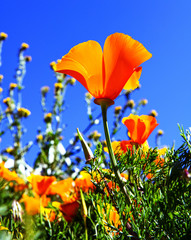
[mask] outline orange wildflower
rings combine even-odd
[[[48,190],[49,186],[55,181],[56,181],[56,178],[53,176],[44,176],[31,174],[28,178],[28,179],[31,184],[34,191],[40,196],[45,195]]]
[[[120,154],[120,155],[128,151],[127,150],[127,149],[131,149],[132,150],[133,145],[131,140],[124,140],[122,141],[114,141],[110,144],[112,144],[112,147],[114,154]],[[108,148],[106,147],[104,147],[104,151],[108,153],[109,153],[108,150]]]
[[[73,77],[79,81],[95,98],[104,98],[114,100],[120,93],[129,79],[133,73],[136,80],[140,75],[140,70],[139,65],[151,58],[152,54],[148,52],[144,46],[140,43],[129,36],[122,33],[115,33],[109,36],[108,36],[105,42],[103,50],[98,42],[91,40],[77,45],[70,50],[69,53],[62,57],[61,61],[54,65],[54,71],[62,73],[67,74]]]
[[[25,206],[25,211],[26,209],[27,214],[31,215],[35,215],[39,213],[40,213],[40,197],[39,197],[36,193],[34,197],[29,196],[25,194],[24,193],[20,201],[21,202],[23,202]],[[42,206],[41,207],[43,207],[47,206],[49,201],[50,201],[49,197],[48,199],[45,195],[41,197],[41,202]]]
[[[159,125],[154,117],[146,115],[141,115],[141,116],[130,114],[130,116],[129,117],[125,117],[122,119],[122,123],[128,128],[128,134],[130,138],[133,142],[138,144],[140,145],[144,143],[148,138],[152,131]]]
[[[65,219],[67,222],[71,222],[76,215],[79,208],[79,203],[76,201],[73,202],[65,204],[61,204],[60,206],[60,210],[63,214]]]
[[[96,206],[98,207],[98,210],[102,217],[104,221],[104,223],[106,222],[105,228],[108,233],[110,229],[107,225],[107,222],[117,228],[119,228],[121,224],[119,215],[116,209],[112,205],[108,204],[106,204],[106,207],[102,208],[101,209],[100,205]]]
[[[14,187],[15,191],[20,191],[24,190],[27,186],[25,183],[25,181],[21,178],[19,177],[15,171],[11,171],[4,166],[4,164],[6,163],[2,162],[0,164],[0,177],[1,177],[7,181],[15,181],[16,183],[16,185]]]
[[[80,175],[79,177],[75,179],[76,188],[80,188],[79,189],[81,188],[84,192],[88,192],[90,189],[93,190],[95,186],[94,185],[91,181],[91,176],[88,172],[84,171],[82,171],[81,170]]]
[[[48,195],[53,195],[58,194],[60,196],[64,203],[70,203],[77,200],[79,195],[75,190],[75,183],[72,178],[66,178],[68,179],[60,180],[62,181],[52,183],[48,189],[46,193]]]

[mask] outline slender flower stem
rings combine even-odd
[[[101,105],[103,121],[105,136],[109,153],[110,158],[112,165],[112,167],[114,171],[114,173],[117,179],[117,181],[121,190],[124,194],[126,199],[127,204],[130,205],[131,203],[131,201],[127,192],[127,190],[123,183],[122,178],[120,174],[120,172],[118,168],[117,164],[113,151],[111,143],[109,131],[107,119],[107,109],[112,103],[113,105],[113,101],[109,99],[96,99],[94,102],[97,104]]]

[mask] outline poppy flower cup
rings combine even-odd
[[[109,99],[113,101],[120,93],[124,87],[129,87],[126,84],[131,77],[133,82],[129,85],[134,89],[141,74],[141,67],[139,67],[142,63],[151,58],[152,54],[148,52],[144,46],[140,43],[129,36],[122,33],[115,33],[109,36],[108,36],[105,42],[103,50],[98,42],[91,40],[79,44],[75,46],[64,56],[54,66],[55,71],[69,75],[73,77],[77,80],[88,90],[91,95],[97,99]]]

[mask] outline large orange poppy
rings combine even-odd
[[[122,123],[128,128],[128,134],[131,140],[136,143],[140,145],[144,143],[148,138],[152,131],[159,125],[156,120],[156,118],[151,116],[146,115],[142,115],[140,116],[131,114],[127,117],[125,117],[122,119]]]
[[[108,36],[105,42],[103,50],[98,42],[91,40],[77,45],[70,50],[69,53],[62,57],[62,58],[54,67],[54,71],[62,73],[67,74],[75,78],[96,98],[104,98],[114,100],[120,93],[132,75],[135,82],[136,82],[138,77],[139,79],[141,73],[141,69],[139,65],[151,58],[152,54],[148,52],[144,46],[140,43],[129,36],[122,33],[115,33],[109,36]],[[135,83],[130,85],[134,87]]]

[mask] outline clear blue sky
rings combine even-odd
[[[148,98],[148,104],[139,114],[148,114],[151,109],[155,109],[159,113],[157,119],[159,126],[149,138],[150,145],[154,147],[154,141],[155,135],[158,129],[163,129],[164,135],[161,140],[162,145],[172,146],[174,139],[176,147],[180,146],[182,140],[179,134],[177,123],[183,125],[185,129],[191,126],[190,95],[191,86],[190,79],[191,31],[191,0],[186,0],[182,1],[164,0],[159,1],[155,0],[136,0],[132,1],[128,0],[108,1],[98,0],[94,1],[80,0],[73,0],[69,1],[63,0],[51,1],[27,0],[29,1],[20,0],[14,1],[7,0],[0,3],[1,14],[0,15],[0,32],[6,32],[8,37],[3,46],[2,58],[3,64],[0,70],[0,74],[4,75],[4,87],[8,86],[10,82],[14,81],[14,75],[17,64],[17,58],[18,50],[22,42],[28,43],[30,47],[25,53],[32,56],[32,62],[27,65],[27,72],[24,82],[25,89],[23,93],[23,107],[29,108],[33,114],[23,123],[29,129],[25,136],[24,140],[34,140],[37,128],[43,123],[42,118],[43,116],[40,105],[40,88],[45,85],[49,85],[52,91],[55,81],[54,75],[49,66],[49,62],[58,60],[71,49],[76,44],[89,40],[96,40],[103,46],[105,40],[107,36],[115,32],[121,32],[130,35],[135,39],[141,42],[153,55],[151,59],[143,64],[143,72],[140,81],[142,88],[134,94],[135,102],[143,98]],[[77,127],[83,130],[85,126],[84,122],[86,111],[84,100],[84,94],[86,91],[78,82],[74,88],[69,88],[66,94],[66,99],[68,108],[64,114],[63,122],[68,123],[68,127],[64,133],[65,138],[64,143],[65,145]],[[121,133],[122,138],[126,139],[126,129],[123,127]],[[32,149],[28,160],[32,164],[34,158]],[[117,100],[115,106],[119,104]]]

